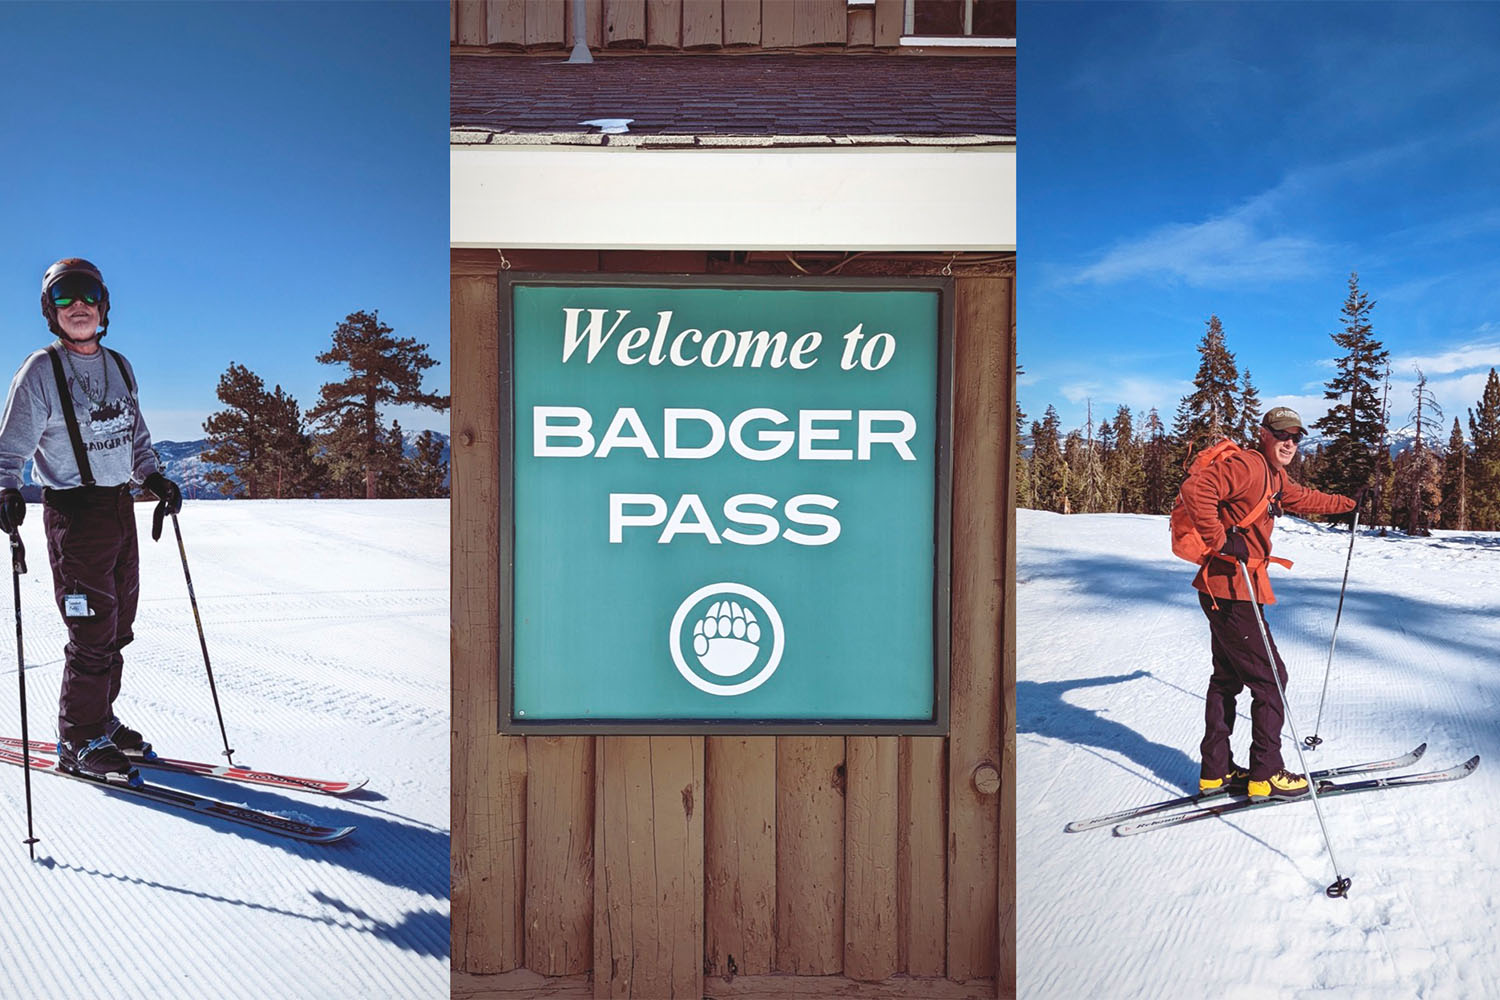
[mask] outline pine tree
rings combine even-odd
[[[1377,449],[1384,433],[1385,424],[1375,389],[1375,383],[1389,354],[1373,336],[1370,314],[1374,304],[1359,288],[1357,273],[1350,273],[1348,296],[1341,310],[1345,328],[1331,337],[1345,353],[1335,360],[1336,374],[1326,384],[1324,398],[1335,402],[1313,426],[1326,437],[1320,483],[1325,490],[1350,495],[1375,479]]]
[[[361,311],[349,314],[335,329],[331,349],[317,356],[318,363],[347,365],[350,375],[343,381],[323,385],[319,401],[308,413],[308,418],[322,425],[322,441],[335,480],[346,490],[357,468],[362,474],[366,498],[377,497],[379,475],[390,467],[387,433],[379,417],[380,405],[413,404],[446,412],[450,404],[450,397],[421,391],[422,372],[438,363],[427,354],[427,346],[409,338],[393,338],[393,329],[379,320],[378,313]]]
[[[1442,494],[1441,523],[1444,528],[1463,531],[1468,529],[1468,448],[1463,436],[1459,421],[1455,416],[1446,452],[1441,490]]]
[[[1115,509],[1119,512],[1137,513],[1142,510],[1144,483],[1142,464],[1141,443],[1135,434],[1131,412],[1128,406],[1122,404],[1118,409],[1112,426],[1115,448],[1107,472],[1115,487],[1117,502]]]
[[[1259,448],[1258,426],[1262,416],[1258,393],[1253,384],[1250,371],[1246,369],[1242,373],[1237,404],[1239,418],[1235,438],[1242,445],[1249,448]]]
[[[1150,514],[1167,514],[1174,500],[1177,487],[1172,481],[1174,477],[1170,465],[1173,446],[1157,410],[1154,406],[1149,412],[1143,424],[1141,452],[1142,484],[1141,511]]]
[[[408,458],[407,474],[412,496],[430,498],[448,497],[450,492],[447,483],[450,463],[443,457],[443,443],[431,429],[423,431],[416,441],[414,454]]]
[[[238,498],[256,498],[264,496],[264,462],[268,446],[265,422],[265,387],[261,378],[245,366],[231,362],[225,373],[220,376],[216,397],[227,407],[210,415],[202,424],[207,436],[207,446],[201,455],[202,461],[225,467],[209,471],[204,479],[225,495]]]
[[[1014,427],[1013,458],[1015,465],[1016,503],[1018,507],[1031,508],[1034,504],[1032,497],[1032,488],[1029,463],[1024,453],[1024,424],[1026,415],[1021,408],[1017,393],[1014,408]],[[1017,362],[1016,369],[1017,385],[1024,372],[1023,367]]]
[[[1469,519],[1472,529],[1486,531],[1500,530],[1500,376],[1493,367],[1488,375],[1477,410],[1469,409],[1468,414],[1473,460],[1471,476]]]
[[[1420,368],[1416,366],[1417,382],[1412,394],[1417,403],[1411,415],[1414,434],[1411,460],[1407,467],[1407,480],[1404,484],[1406,508],[1406,532],[1412,535],[1428,535],[1427,527],[1436,516],[1440,503],[1441,469],[1430,446],[1424,446],[1428,438],[1434,436],[1442,418],[1442,412],[1427,384],[1427,378]]]
[[[1032,478],[1035,504],[1037,509],[1062,512],[1065,500],[1067,487],[1067,468],[1064,461],[1059,440],[1060,420],[1053,406],[1049,404],[1045,411],[1043,421],[1032,423],[1033,452],[1032,463]]]
[[[1409,449],[1400,453],[1395,459],[1392,496],[1393,518],[1399,523],[1403,523],[1408,534],[1416,536],[1426,536],[1430,534],[1427,526],[1437,517],[1441,502],[1440,485],[1442,470],[1441,465],[1431,449],[1421,450]]]
[[[1194,379],[1194,391],[1180,401],[1172,434],[1182,443],[1183,450],[1195,450],[1222,437],[1235,435],[1241,425],[1237,395],[1239,377],[1234,355],[1228,350],[1220,319],[1212,314],[1207,322],[1204,336],[1199,345],[1200,365]]]

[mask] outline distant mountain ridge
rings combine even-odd
[[[185,499],[224,499],[228,498],[207,477],[213,470],[226,470],[225,466],[205,461],[201,456],[208,446],[207,438],[187,442],[159,441],[153,443],[167,477],[178,484]],[[443,443],[442,457],[445,462],[450,461],[450,440],[447,434],[433,432]],[[23,487],[23,494],[31,501],[40,500],[41,490],[36,484]],[[407,456],[415,455],[415,435],[407,435],[404,444]],[[23,482],[34,483],[31,469],[32,463],[28,461],[23,469]]]

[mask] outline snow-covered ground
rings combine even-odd
[[[449,994],[449,540],[447,500],[188,502],[179,518],[229,738],[239,765],[319,777],[368,776],[368,788],[345,799],[151,772],[145,778],[267,810],[358,828],[346,841],[310,846],[43,774],[32,776],[38,859],[28,861],[22,771],[0,764],[0,998],[446,998]],[[223,749],[171,523],[158,543],[149,540],[151,504],[137,504],[142,556],[142,600],[117,711],[168,756],[222,762]],[[64,632],[53,600],[40,507],[33,506],[22,529],[30,570],[21,580],[29,722],[32,738],[54,738]],[[20,733],[15,647],[9,624],[0,646],[0,736]],[[10,580],[0,601],[11,620]]]
[[[1354,881],[1347,900],[1322,895],[1334,872],[1310,801],[1121,838],[1106,828],[1064,834],[1065,823],[1194,790],[1209,668],[1208,628],[1190,585],[1192,567],[1170,555],[1166,517],[1057,514],[1022,510],[1018,526],[1018,936],[1020,996],[1028,998],[1400,998],[1500,997],[1500,839],[1495,826],[1500,790],[1500,534],[1437,532],[1427,540],[1362,533],[1356,540],[1321,727],[1324,746],[1307,757],[1309,768],[1382,759],[1428,742],[1426,757],[1409,771],[1439,769],[1482,755],[1477,773],[1454,783],[1329,798],[1321,803],[1340,871]],[[1313,734],[1349,540],[1348,529],[1281,518],[1274,537],[1277,553],[1296,562],[1293,571],[1271,570],[1278,600],[1266,615],[1291,675],[1288,698],[1299,734]],[[1243,693],[1233,743],[1236,761],[1248,760],[1249,694]],[[1300,770],[1288,730],[1282,743],[1289,770]]]

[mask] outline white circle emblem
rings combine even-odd
[[[688,596],[676,610],[669,630],[669,647],[675,667],[689,683],[706,693],[723,696],[739,695],[759,687],[774,673],[782,657],[785,640],[782,619],[773,604],[759,591],[738,583],[722,582],[699,588]],[[681,639],[683,627],[689,615],[700,601],[709,596],[724,597],[711,605],[693,627],[692,653],[704,670],[718,677],[733,677],[749,668],[758,657],[763,640],[768,630],[772,649],[765,664],[753,677],[733,684],[716,684],[689,667]],[[765,623],[756,616],[754,609],[745,607],[728,595],[748,598],[764,612]]]

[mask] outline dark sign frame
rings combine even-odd
[[[498,272],[499,390],[499,550],[498,733],[520,735],[948,735],[949,717],[952,481],[953,349],[955,314],[954,281],[949,277],[894,277],[886,278],[741,275],[520,272],[506,269]],[[521,719],[514,715],[514,571],[515,535],[514,502],[514,333],[511,290],[518,285],[804,290],[936,291],[939,301],[934,469],[933,712],[927,719],[819,719],[629,718]]]

